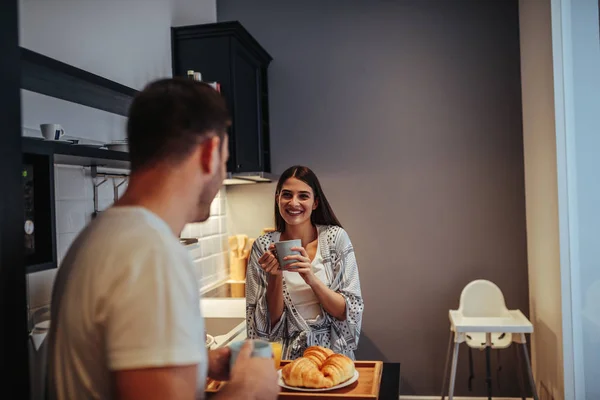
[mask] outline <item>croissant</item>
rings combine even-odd
[[[340,384],[351,378],[354,374],[355,368],[354,362],[349,358],[341,354],[334,354],[326,359],[321,370],[325,377],[331,379],[333,386]]]
[[[325,361],[328,357],[334,354],[334,352],[327,348],[319,346],[311,346],[306,349],[303,354],[303,357],[307,358],[314,362],[317,366],[320,369]]]
[[[353,376],[355,369],[354,362],[349,358],[340,354],[336,354],[331,350],[318,346],[312,346],[307,349],[302,356],[282,368],[282,378],[287,385],[295,387],[318,388],[329,388],[344,382]]]

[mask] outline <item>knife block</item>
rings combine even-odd
[[[248,257],[240,257],[231,252],[230,255],[230,278],[233,280],[241,281],[245,280],[246,276],[246,270],[248,261]]]

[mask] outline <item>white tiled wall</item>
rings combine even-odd
[[[57,231],[57,253],[59,265],[70,246],[78,234],[91,220],[94,209],[93,204],[93,182],[88,168],[58,165],[55,170],[56,225]],[[227,277],[228,273],[226,258],[227,229],[226,216],[226,190],[222,190],[215,199],[211,207],[211,215],[208,221],[200,224],[193,224],[187,225],[182,233],[181,237],[195,237],[200,238],[198,248],[190,250],[195,261],[200,287],[207,286]],[[50,303],[52,286],[57,270],[47,270],[28,275],[28,286],[29,306],[33,311]],[[99,210],[103,210],[112,205],[114,198],[113,180],[110,179],[99,187]],[[126,190],[127,182],[119,187],[119,196]]]
[[[195,249],[191,250],[195,264],[200,287],[204,288],[227,278],[229,273],[227,259],[227,239],[228,235],[227,228],[227,202],[225,189],[222,189],[213,202],[211,206],[210,218],[204,223],[187,224],[180,236],[190,238],[199,238],[199,247]]]

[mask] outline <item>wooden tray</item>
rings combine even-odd
[[[358,381],[346,387],[330,391],[322,392],[302,392],[281,388],[279,399],[284,400],[290,400],[316,398],[322,400],[337,400],[342,399],[365,400],[375,400],[379,398],[379,391],[381,380],[383,365],[383,361],[355,361],[355,367],[359,373],[359,377]],[[210,394],[218,392],[223,383],[208,379],[206,388],[207,398],[210,398]],[[281,368],[290,362],[291,361],[281,361]]]

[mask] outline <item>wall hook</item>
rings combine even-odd
[[[109,178],[113,179],[114,201],[115,203],[118,199],[118,188],[124,183],[128,180],[128,175],[124,174],[112,174],[108,173],[98,172],[97,166],[91,166],[91,175],[93,179],[94,191],[94,210],[92,218],[96,218],[101,212],[99,209],[99,203],[98,188],[105,183],[106,183]],[[98,182],[95,180],[98,178],[103,178],[102,181]],[[121,179],[121,183],[120,181],[117,185],[117,179]]]
[[[117,179],[119,179],[115,177],[113,180],[114,199],[114,203],[116,203],[118,201],[119,197],[119,187],[126,183],[128,179],[126,177],[124,178],[117,184]]]

